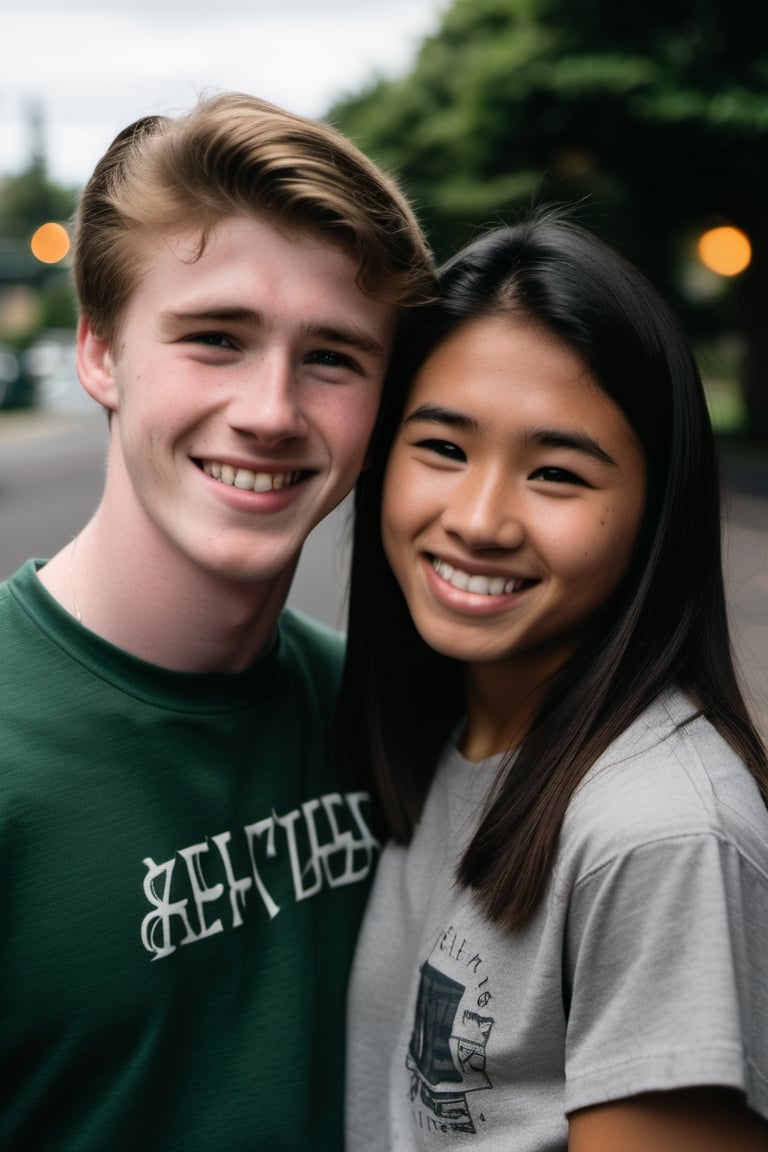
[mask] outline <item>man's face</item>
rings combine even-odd
[[[360,471],[378,407],[394,326],[394,307],[369,298],[356,286],[356,263],[341,250],[307,234],[281,231],[258,218],[226,218],[213,230],[202,258],[193,260],[197,238],[183,232],[147,243],[144,275],[128,303],[113,350],[83,322],[80,331],[80,369],[86,387],[112,411],[110,459],[107,488],[112,514],[120,516],[135,549],[144,549],[151,562],[180,558],[213,575],[236,581],[272,581],[292,568],[307,534],[348,494]]]

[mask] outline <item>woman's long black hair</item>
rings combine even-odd
[[[554,213],[544,211],[516,227],[498,229],[480,238],[440,269],[440,299],[417,312],[399,341],[368,463],[356,490],[347,659],[339,713],[339,744],[346,772],[371,791],[375,831],[407,843],[418,820],[441,750],[466,708],[462,664],[432,651],[418,635],[383,551],[380,528],[382,488],[387,457],[412,380],[428,356],[448,335],[475,318],[506,316],[528,320],[559,338],[586,362],[594,379],[624,412],[642,444],[647,468],[647,503],[630,566],[619,590],[593,620],[586,639],[550,682],[530,731],[505,773],[460,864],[457,878],[473,889],[489,917],[510,928],[523,924],[543,894],[564,813],[576,786],[601,753],[670,685],[679,685],[744,760],[768,799],[768,762],[739,689],[731,655],[721,564],[720,490],[715,446],[698,369],[677,321],[659,294],[634,267],[595,237]]]

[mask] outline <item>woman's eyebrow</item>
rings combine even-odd
[[[405,419],[403,423],[421,422],[436,423],[469,432],[478,432],[480,426],[474,418],[462,412],[430,403],[425,403],[413,410]]]
[[[586,455],[610,466],[616,467],[616,462],[594,439],[587,434],[570,430],[548,429],[537,429],[529,432],[526,437],[529,442],[546,447],[569,449]]]
[[[525,436],[526,442],[545,447],[562,448],[578,452],[615,468],[616,463],[609,453],[603,449],[597,441],[586,433],[570,430],[546,429],[531,429]],[[418,407],[408,414],[403,423],[423,422],[439,424],[476,434],[481,428],[477,420],[465,413],[428,402]]]

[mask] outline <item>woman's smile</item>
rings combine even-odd
[[[526,582],[521,578],[502,575],[485,575],[469,572],[446,561],[433,556],[429,559],[433,568],[440,578],[450,584],[453,588],[484,596],[492,596],[496,597],[521,591]]]

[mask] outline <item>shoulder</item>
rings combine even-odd
[[[293,610],[284,609],[279,618],[276,654],[277,660],[277,676],[274,686],[273,703],[280,701],[298,728],[296,735],[316,735],[321,729],[329,735],[333,727],[344,660],[344,638],[326,626]]]
[[[344,659],[345,644],[343,635],[315,620],[291,609],[285,609],[281,614],[278,623],[279,650],[282,658],[293,666],[308,673],[313,677],[320,675],[330,676],[335,684],[340,677]]]
[[[5,604],[15,596],[24,594],[29,587],[35,585],[37,568],[43,563],[39,561],[28,560],[12,575],[0,583],[0,603]]]
[[[753,1108],[766,1108],[765,1079],[768,1057],[764,1024],[767,1005],[763,986],[754,975],[761,970],[768,927],[768,813],[752,774],[721,736],[678,691],[662,695],[599,759],[575,791],[564,822],[546,911],[563,930],[564,986],[568,1011],[567,1111],[654,1091],[717,1083],[745,1092]]]
[[[11,666],[14,662],[23,666],[30,656],[30,646],[34,646],[41,637],[50,617],[55,615],[55,610],[50,609],[48,596],[35,575],[42,562],[30,560],[0,585],[0,632],[2,636],[3,670],[8,677],[18,674],[11,671]]]
[[[615,741],[590,770],[574,794],[563,825],[562,844],[580,857],[580,869],[597,867],[616,856],[644,846],[693,838],[711,838],[732,846],[768,873],[768,813],[752,773],[725,740],[679,690],[665,693]]]

